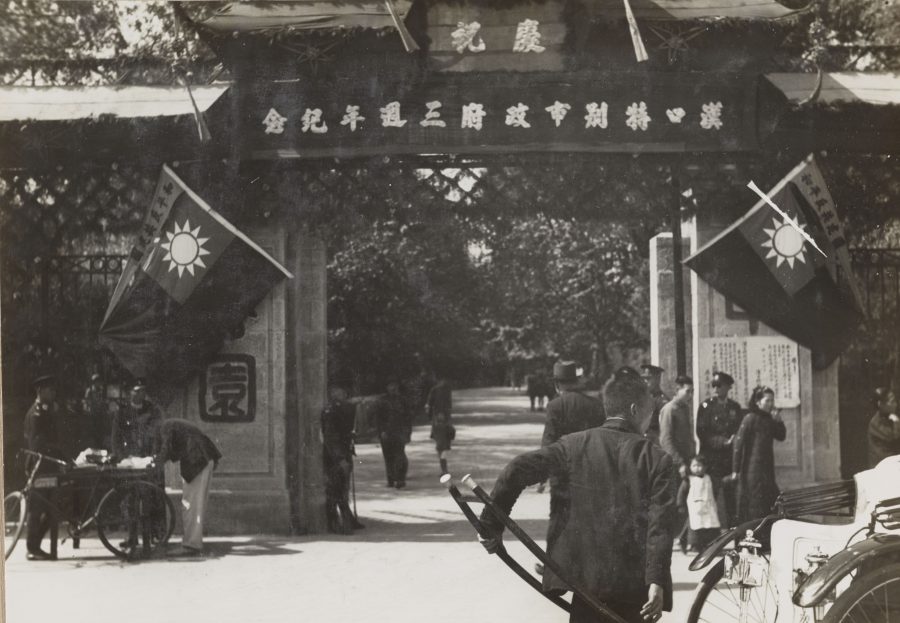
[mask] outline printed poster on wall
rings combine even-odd
[[[755,385],[767,385],[775,391],[775,407],[780,408],[793,408],[800,404],[799,364],[797,343],[785,337],[751,336],[752,337],[700,338],[700,378],[698,384],[710,389],[713,373],[720,371],[730,374],[736,380],[731,397],[745,407]]]

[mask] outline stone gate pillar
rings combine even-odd
[[[206,530],[208,534],[288,534],[290,530],[290,497],[287,481],[286,442],[287,416],[286,319],[287,300],[298,279],[294,268],[286,263],[286,236],[275,226],[261,228],[249,228],[244,232],[261,247],[295,274],[294,280],[287,279],[278,284],[245,322],[243,336],[226,342],[222,350],[167,408],[167,416],[184,418],[197,424],[219,447],[223,455],[212,481]],[[224,412],[215,402],[222,391],[242,393],[234,409]],[[169,463],[167,467],[167,484],[175,492],[177,509],[181,484],[177,465]]]
[[[197,424],[220,448],[224,456],[212,479],[207,534],[292,534],[318,532],[324,528],[324,499],[319,416],[325,400],[326,340],[325,245],[320,239],[286,230],[283,223],[246,230],[247,235],[295,275],[277,285],[245,323],[244,335],[227,343],[199,377],[191,382],[166,409],[168,417],[181,417]],[[244,390],[236,409],[224,414],[216,406],[216,392]],[[167,483],[179,504],[181,483],[177,465],[167,465]]]

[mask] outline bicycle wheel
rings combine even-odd
[[[777,592],[769,576],[761,587],[742,587],[723,581],[725,560],[721,559],[713,566],[700,583],[695,591],[695,596],[687,619],[688,623],[768,623],[776,621],[778,614]]]
[[[23,493],[18,490],[7,495],[4,499],[4,516],[5,532],[4,545],[5,559],[9,558],[24,529],[27,507],[27,501]]]
[[[900,622],[900,562],[883,566],[856,578],[844,592],[840,594],[823,619],[823,623],[852,623],[858,621],[877,621],[881,623]]]
[[[145,481],[136,481],[120,484],[106,493],[99,504],[96,517],[99,538],[106,548],[119,558],[130,560],[149,557],[152,553],[167,542],[174,529],[175,516],[174,507],[163,489],[156,485]]]

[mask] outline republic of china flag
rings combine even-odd
[[[843,351],[863,317],[854,295],[857,290],[847,262],[842,261],[847,253],[842,233],[835,229],[839,223],[833,205],[814,204],[815,196],[806,188],[810,173],[819,173],[813,159],[806,159],[768,193],[769,198],[813,239],[824,255],[811,244],[790,221],[786,220],[762,200],[736,222],[723,231],[684,262],[705,281],[748,313],[782,334],[811,349],[816,368],[826,367]],[[844,268],[844,289],[836,281],[836,264]],[[818,194],[827,193],[823,186]]]
[[[116,288],[100,332],[100,340],[134,376],[145,378],[155,386],[182,383],[198,372],[221,347],[226,336],[237,328],[278,282],[291,274],[262,249],[209,206],[164,165],[154,202],[167,203],[156,229],[157,237],[131,257]]]

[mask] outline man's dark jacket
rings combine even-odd
[[[740,405],[733,400],[727,399],[724,403],[713,397],[702,402],[697,412],[696,427],[696,434],[699,440],[699,453],[705,457],[707,462],[707,471],[713,478],[721,478],[731,473],[733,454],[733,442],[728,441],[737,433],[743,417]]]
[[[549,527],[558,537],[548,553],[573,579],[598,598],[622,603],[645,604],[649,584],[656,583],[664,588],[664,608],[671,611],[672,597],[671,562],[672,544],[671,525],[675,507],[672,459],[620,418],[606,420],[603,426],[566,436],[556,443],[517,457],[502,471],[492,494],[499,506],[508,512],[523,489],[552,475],[566,482],[570,492],[570,511],[550,521],[564,520],[566,525]],[[561,580],[545,569],[544,590],[570,590]],[[486,508],[481,519],[497,533],[502,527]]]
[[[402,397],[398,395],[385,394],[378,400],[376,408],[376,427],[379,433],[403,443],[408,443],[412,424],[411,414]]]
[[[550,445],[565,435],[595,427],[601,426],[605,420],[603,404],[598,400],[576,390],[567,390],[547,404],[547,415],[542,440],[542,446]]]
[[[323,451],[326,467],[330,467],[344,461],[352,461],[353,435],[356,408],[354,404],[344,401],[328,403],[321,415],[321,427],[323,439]]]
[[[193,424],[185,420],[177,419],[167,419],[160,424],[157,433],[154,437],[153,455],[164,461],[180,462],[180,472],[185,482],[191,482],[206,466],[211,460],[216,466],[222,455],[213,442]]]

